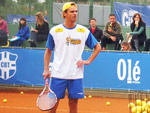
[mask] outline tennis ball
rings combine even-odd
[[[149,102],[148,100],[147,105],[150,109],[150,101]]]
[[[137,112],[141,113],[142,111],[142,107],[141,106],[137,106]]]
[[[87,96],[90,98],[92,98],[92,95]]]
[[[136,105],[139,106],[141,106],[142,103],[140,99],[137,99],[136,101]]]
[[[110,102],[106,102],[106,105],[109,106],[110,106]]]
[[[145,105],[146,105],[146,101],[142,101],[142,106]]]
[[[88,96],[84,96],[84,99],[88,98],[86,97]]]
[[[146,98],[143,100],[147,102],[149,100]]]
[[[128,108],[132,108],[135,107],[135,104],[131,102],[131,103],[128,104]]]
[[[132,108],[131,111],[132,113],[136,113],[137,111],[136,106]]]
[[[22,92],[21,90],[20,94],[24,94],[23,90]]]
[[[7,101],[7,99],[3,99],[3,102],[6,103]]]
[[[147,106],[145,103],[144,105],[140,106],[142,107],[142,111],[145,111]]]

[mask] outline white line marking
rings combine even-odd
[[[0,106],[0,108],[14,109],[18,109],[31,110],[40,110],[38,108],[26,107],[19,107],[5,106]],[[82,112],[87,113],[109,113],[107,112],[99,112],[85,111],[79,111],[79,113],[84,113]],[[56,111],[62,112],[66,112],[68,110],[63,109],[59,109]]]

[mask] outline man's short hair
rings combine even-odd
[[[96,19],[95,18],[91,18],[89,21],[89,24],[91,20],[95,20],[96,22]]]
[[[111,16],[115,16],[116,18],[115,14],[110,14],[109,17]]]
[[[63,5],[62,12],[66,12],[67,14],[67,10],[71,7],[77,7],[76,3],[74,2],[67,2]],[[64,16],[61,17],[66,18]]]

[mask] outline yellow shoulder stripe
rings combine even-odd
[[[63,28],[55,28],[55,32],[63,32]]]
[[[77,28],[77,32],[85,32],[85,29],[83,28]]]

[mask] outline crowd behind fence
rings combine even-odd
[[[135,4],[146,5],[150,5],[150,0],[52,0],[54,1],[48,0],[43,0],[44,1],[42,2],[37,2],[39,1],[43,1],[41,0],[0,0],[0,14],[2,14],[4,19],[8,22],[7,17],[9,14],[18,15],[29,15],[34,16],[36,12],[40,12],[39,11],[43,12],[44,16],[47,16],[49,19],[49,23],[51,28],[52,26],[63,22],[63,19],[61,15],[62,14],[61,9],[63,5],[63,2],[70,1],[75,1],[78,5],[78,10],[79,10],[77,23],[81,24],[87,27],[89,27],[89,19],[92,17],[96,18],[97,22],[97,26],[101,28],[103,31],[103,29],[105,25],[108,20],[108,17],[111,12],[113,12],[113,3],[116,2],[130,3]],[[9,39],[18,29],[18,23],[14,23],[10,22],[9,21],[8,26],[9,34],[10,32]],[[126,38],[126,31],[128,31],[131,29],[128,27],[122,27],[122,29],[123,37]],[[149,39],[150,30],[148,26],[147,28],[147,35]],[[29,26],[30,27],[35,25],[35,23],[27,23]],[[92,7],[92,11],[91,9]]]

